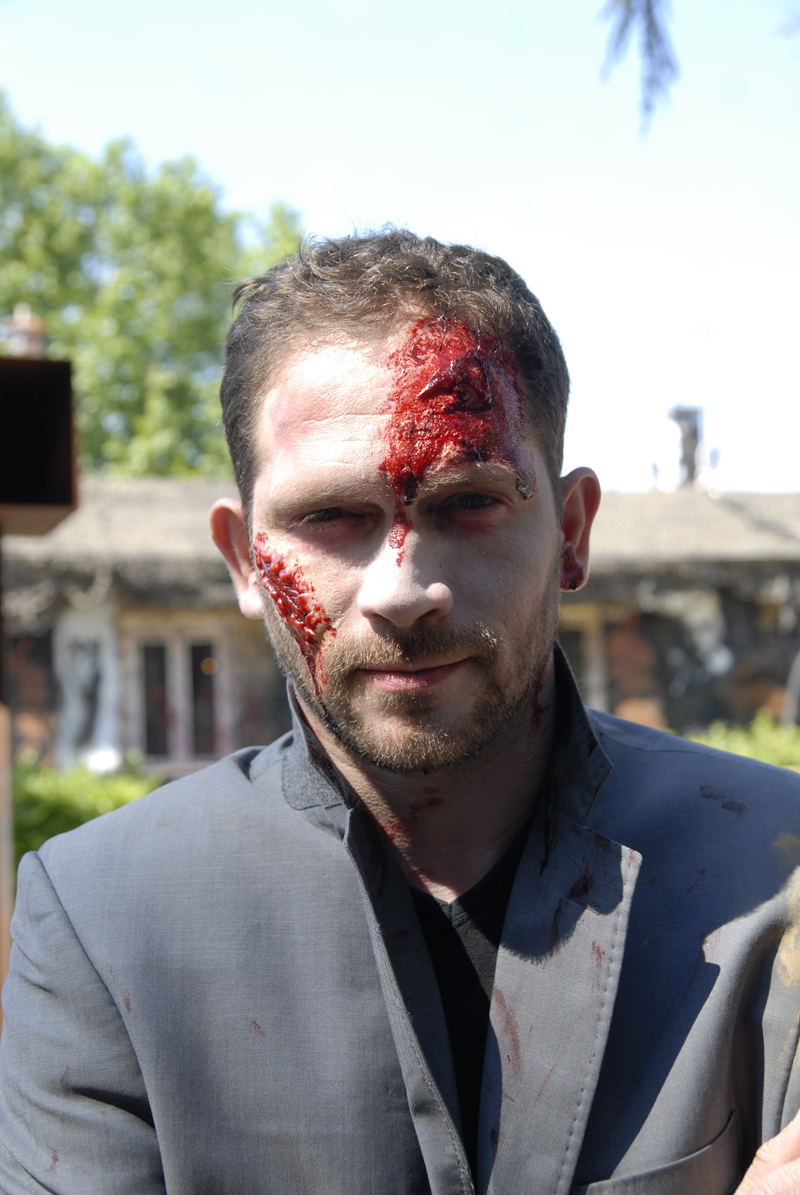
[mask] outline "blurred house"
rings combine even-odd
[[[15,748],[63,765],[81,758],[100,771],[118,766],[126,752],[136,752],[167,775],[188,771],[240,746],[271,741],[289,725],[284,688],[261,626],[240,616],[226,570],[207,533],[207,513],[215,498],[234,492],[232,483],[155,478],[116,480],[84,479],[78,511],[45,537],[13,537],[4,541],[6,654]],[[674,493],[606,494],[597,520],[590,581],[584,590],[564,596],[561,637],[589,704],[647,724],[683,729],[706,725],[716,718],[742,722],[765,704],[779,717],[786,704],[787,676],[800,647],[800,495],[712,495],[688,484]]]
[[[208,510],[217,497],[236,493],[231,482],[151,478],[110,481],[90,478],[82,481],[78,511],[46,537],[11,537],[4,542],[4,610],[8,688],[15,752],[34,751],[40,758],[64,766],[81,759],[98,771],[114,770],[131,751],[168,775],[184,773],[243,745],[269,741],[289,727],[284,682],[265,643],[264,627],[240,616],[224,562],[208,536]]]
[[[749,720],[759,707],[768,707],[778,719],[789,708],[796,721],[796,707],[785,687],[800,644],[800,494],[716,494],[686,484],[673,493],[605,494],[594,530],[591,573],[587,587],[563,600],[561,636],[589,704],[649,725],[680,730],[705,726],[715,719],[737,722]]]

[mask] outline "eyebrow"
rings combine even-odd
[[[271,509],[279,518],[291,516],[303,510],[323,509],[327,507],[345,506],[352,503],[367,506],[376,505],[376,490],[375,485],[360,477],[352,480],[328,481],[317,483],[314,478],[305,483],[281,487],[280,491],[269,503]]]
[[[474,485],[482,481],[511,484],[516,488],[518,483],[527,480],[525,473],[509,462],[495,461],[486,462],[469,462],[459,461],[447,464],[441,469],[432,468],[427,470],[419,486],[418,496],[423,496],[426,491],[442,486]]]

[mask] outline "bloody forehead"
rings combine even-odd
[[[501,459],[513,464],[525,430],[525,400],[520,389],[514,363],[495,340],[480,340],[473,331],[459,323],[443,324],[422,319],[411,327],[402,346],[389,356],[387,364],[393,376],[392,408],[387,435],[387,451],[382,467],[398,497],[406,504],[412,503],[425,472],[433,465],[456,459],[481,462]]]

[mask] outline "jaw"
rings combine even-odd
[[[425,773],[453,767],[485,754],[498,741],[524,740],[540,728],[534,716],[551,650],[546,661],[533,661],[530,668],[511,674],[505,669],[471,665],[459,683],[416,692],[366,693],[362,684],[350,700],[333,700],[326,694],[324,732],[329,746],[344,747],[352,763],[359,767],[395,773]]]

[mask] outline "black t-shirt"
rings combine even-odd
[[[416,888],[410,888],[420,924],[437,979],[447,1027],[454,1067],[462,1125],[462,1139],[474,1177],[476,1170],[478,1121],[484,1056],[497,954],[510,893],[529,830],[527,826],[515,839],[490,872],[458,899],[448,904]]]

